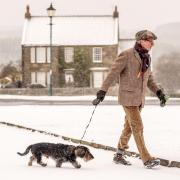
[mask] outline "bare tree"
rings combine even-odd
[[[12,80],[12,82],[16,81],[16,79],[20,74],[20,70],[16,69],[18,68],[14,66],[12,62],[8,63],[10,64],[5,65],[2,69],[0,73],[0,78],[10,77]]]
[[[154,65],[154,73],[158,82],[161,82],[162,86],[168,90],[175,92],[178,92],[176,91],[180,90],[180,53],[174,52],[173,53],[166,55],[160,57]]]

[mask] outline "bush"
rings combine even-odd
[[[74,75],[75,87],[89,87],[90,85],[90,69],[89,71],[90,65],[90,60],[89,62],[88,56],[86,52],[82,50],[77,50],[75,55],[74,70],[75,68],[74,72]]]

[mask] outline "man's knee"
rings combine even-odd
[[[133,124],[131,125],[131,129],[133,134],[140,133],[144,132],[143,131],[143,126],[140,122],[139,124]]]

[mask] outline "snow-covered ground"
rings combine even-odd
[[[82,101],[87,100],[92,100],[96,97],[95,95],[83,96],[33,96],[17,95],[0,95],[0,99],[16,99],[31,100],[42,100],[47,101],[45,100],[51,101],[67,100],[66,101],[78,100]],[[105,100],[117,100],[117,97],[115,96],[106,96]]]
[[[27,131],[1,125],[0,126],[0,135],[1,139],[0,156],[0,180],[23,179],[41,179],[45,180],[50,179],[56,180],[57,179],[97,179],[102,178],[106,180],[111,178],[118,179],[147,179],[179,180],[180,176],[180,168],[175,168],[159,167],[159,168],[152,170],[145,169],[139,159],[133,158],[128,158],[132,163],[134,165],[128,167],[120,165],[116,165],[112,163],[113,152],[91,148],[90,149],[96,159],[86,163],[81,160],[79,160],[83,168],[79,169],[75,169],[69,164],[65,164],[59,169],[54,167],[54,161],[48,160],[49,167],[44,168],[37,165],[28,168],[27,164],[29,155],[21,157],[16,154],[17,151],[23,152],[29,144],[40,142],[59,142],[68,144],[70,143],[59,138],[52,137],[37,133],[27,132]],[[92,106],[41,106],[37,105],[31,106],[0,106],[0,113],[1,121],[5,121],[25,126],[48,131],[62,135],[80,139],[88,122],[94,107]],[[180,161],[180,143],[179,139],[180,135],[179,126],[180,128],[179,111],[179,106],[167,106],[163,108],[156,106],[147,106],[143,109],[142,114],[144,125],[144,131],[146,143],[147,146],[152,155],[166,159]],[[123,126],[124,113],[121,106],[101,106],[100,104],[97,108],[91,123],[84,138],[86,140],[116,147],[117,142]],[[130,151],[137,151],[133,138],[130,141]]]
[[[41,100],[48,101],[46,100],[51,101],[75,101],[73,100],[78,101],[76,100],[84,101],[88,100],[91,101],[95,98],[97,97],[95,95],[83,96],[84,95],[80,96],[33,96],[17,95],[3,95],[5,94],[1,95],[0,93],[0,99],[7,99],[16,100],[14,99],[23,100]],[[105,100],[108,100],[117,101],[117,96],[107,96],[106,95]],[[146,100],[158,100],[157,97],[146,97]],[[169,101],[170,100],[175,100],[180,101],[180,98],[176,98],[170,97]]]

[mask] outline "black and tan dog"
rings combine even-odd
[[[28,146],[24,153],[20,153],[18,152],[19,155],[23,156],[28,154],[31,149],[32,156],[30,158],[28,165],[31,166],[32,166],[33,161],[36,160],[38,164],[45,167],[48,164],[43,163],[42,160],[42,156],[49,157],[56,161],[56,167],[61,167],[62,163],[66,162],[70,162],[75,168],[80,168],[81,166],[76,160],[77,156],[78,157],[82,158],[86,162],[93,159],[94,158],[87,147],[83,146],[76,146],[63,144],[45,143],[38,143],[36,144],[35,144]]]

